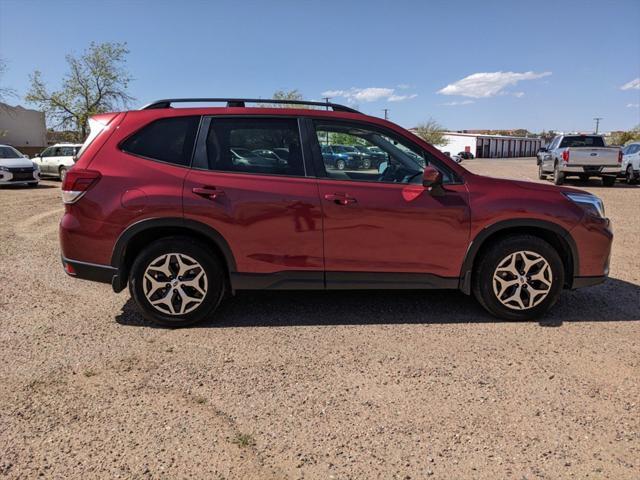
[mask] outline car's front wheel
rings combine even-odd
[[[339,170],[343,170],[346,168],[346,164],[344,160],[337,160],[336,163],[336,168]]]
[[[209,249],[197,241],[188,237],[169,237],[155,242],[146,248],[136,258],[130,270],[129,281],[130,292],[145,317],[149,320],[162,325],[173,327],[187,326],[204,320],[210,317],[218,306],[225,290],[225,272],[216,256],[211,254]]]
[[[540,238],[528,235],[506,237],[496,242],[483,252],[476,265],[473,275],[473,288],[474,296],[487,311],[496,317],[507,320],[527,320],[537,318],[547,312],[556,303],[564,283],[564,267],[561,259],[554,247]]]
[[[538,166],[538,178],[541,180],[546,179],[546,174],[544,171],[542,163],[539,163]]]
[[[367,159],[363,159],[362,162],[362,168],[365,169],[370,169],[371,167],[371,160]]]

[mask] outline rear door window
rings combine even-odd
[[[304,162],[297,119],[241,118],[218,118],[212,117],[206,137],[203,159],[198,160],[200,165],[211,170],[271,175],[305,176],[306,172]]]
[[[604,147],[604,139],[600,136],[593,136],[581,135],[579,136],[565,136],[562,140],[560,148],[583,147]]]
[[[161,118],[149,124],[123,142],[121,149],[125,152],[145,158],[182,166],[189,166],[200,118],[196,116]]]

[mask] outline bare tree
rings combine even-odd
[[[28,102],[36,105],[46,113],[48,120],[54,122],[53,127],[77,131],[78,142],[87,137],[88,118],[96,114],[126,108],[133,99],[127,92],[131,77],[124,67],[128,50],[125,43],[107,43],[97,44],[92,42],[87,50],[79,57],[66,55],[69,71],[63,79],[61,88],[54,92],[47,88],[40,72],[36,70],[31,76],[31,88],[26,97]]]
[[[0,102],[6,102],[9,97],[17,97],[16,91],[13,89],[4,85],[3,79],[4,75],[7,70],[6,63],[1,57],[0,60]]]
[[[444,127],[431,118],[429,120],[416,126],[414,130],[417,135],[432,145],[437,146],[444,146],[449,143],[444,134]]]

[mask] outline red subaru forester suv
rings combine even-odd
[[[413,134],[385,120],[367,116],[345,106],[327,103],[236,99],[173,99],[154,102],[141,110],[97,115],[90,120],[91,133],[62,184],[65,212],[60,225],[62,262],[69,276],[110,283],[116,293],[127,286],[145,317],[164,325],[182,326],[210,318],[226,294],[253,289],[457,289],[474,296],[489,313],[508,320],[532,319],[543,314],[555,303],[562,289],[598,284],[606,278],[613,235],[600,199],[584,191],[528,182],[490,178],[473,174]],[[358,146],[340,154],[359,156],[368,169],[338,169],[327,145]],[[224,101],[226,106],[205,108],[200,105]],[[173,108],[191,101],[192,107]]]

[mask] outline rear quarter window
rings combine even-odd
[[[150,159],[182,166],[190,165],[191,157],[200,117],[193,116],[177,117],[159,119],[147,125],[124,141],[121,145],[121,150],[128,153]]]

